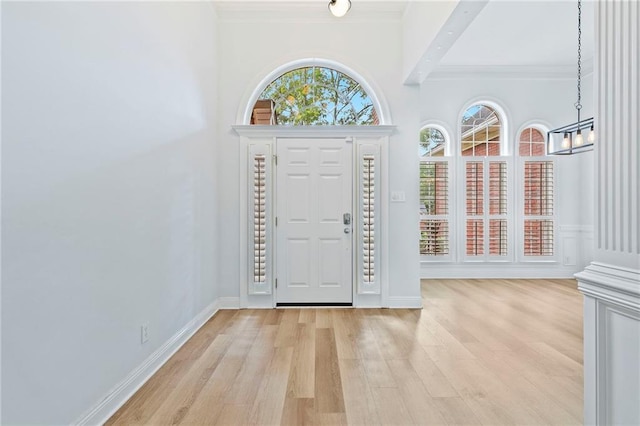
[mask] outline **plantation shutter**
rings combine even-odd
[[[509,250],[508,190],[508,164],[505,160],[498,161],[486,159],[465,160],[465,183],[466,187],[465,200],[465,209],[466,213],[465,230],[466,256],[470,259],[479,259],[498,258],[508,256]]]
[[[422,160],[420,166],[420,255],[444,256],[449,255],[449,165],[448,160],[429,161]]]
[[[379,147],[375,145],[359,145],[359,206],[357,226],[361,228],[360,237],[358,245],[359,252],[358,261],[358,294],[380,294],[379,252],[380,230],[379,226],[380,220],[380,196],[380,177],[379,164],[380,160]]]
[[[489,254],[492,256],[505,256],[508,254],[507,249],[507,240],[508,236],[507,229],[507,163],[504,161],[489,161],[489,168]]]
[[[554,165],[552,161],[524,161],[524,191],[523,195],[524,207],[524,256],[554,256]]]
[[[248,256],[249,262],[249,294],[271,294],[272,268],[271,262],[272,252],[272,236],[270,223],[272,207],[271,190],[271,155],[269,146],[261,145],[250,145],[249,165],[248,165],[250,189],[249,194],[249,213],[250,213],[248,234],[249,238],[249,252]]]
[[[467,161],[465,169],[466,195],[466,254],[469,256],[480,256],[484,254],[484,163],[481,161]]]

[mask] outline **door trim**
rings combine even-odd
[[[353,307],[389,307],[389,236],[389,185],[388,160],[389,140],[396,127],[391,125],[369,126],[297,126],[293,127],[275,126],[235,125],[231,127],[239,137],[239,284],[239,308],[276,308],[275,292],[260,294],[249,294],[248,287],[249,270],[248,265],[248,179],[249,145],[267,145],[270,152],[274,153],[276,138],[352,138],[354,153],[359,152],[359,146],[374,145],[379,146],[380,158],[380,225],[377,229],[380,233],[380,288],[378,294],[359,294],[356,285],[352,285],[353,291]],[[354,265],[353,271],[355,284],[358,271]],[[271,268],[276,267],[274,258]],[[357,256],[355,245],[353,255]],[[354,161],[357,161],[357,156],[353,155]],[[357,196],[354,192],[354,204]]]

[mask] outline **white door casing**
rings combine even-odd
[[[279,262],[284,255],[277,246],[275,221],[277,198],[276,168],[282,166],[283,158],[275,166],[276,142],[284,139],[307,140],[316,142],[329,139],[349,142],[352,146],[351,174],[349,181],[353,192],[352,229],[352,302],[354,307],[390,307],[388,274],[389,208],[389,192],[387,162],[389,139],[394,130],[394,126],[270,126],[236,125],[232,127],[239,136],[240,164],[239,172],[240,190],[239,209],[239,253],[240,279],[239,298],[222,297],[224,306],[246,308],[274,308],[279,301],[276,294],[281,287],[281,281],[275,289],[275,280]],[[375,249],[371,252],[370,235],[366,236],[365,210],[375,207]],[[371,158],[375,167],[375,198],[365,201],[367,187],[372,182],[370,172]],[[264,211],[264,217],[256,217],[256,200],[264,200]],[[366,269],[371,270],[373,256],[373,274],[365,274]],[[259,186],[264,186],[264,193],[256,191]],[[255,250],[258,242],[260,250]]]
[[[277,140],[276,193],[276,274],[277,280],[276,303],[351,303],[353,296],[353,162],[352,142],[344,138],[282,138]],[[349,216],[349,220],[345,220],[345,214]]]

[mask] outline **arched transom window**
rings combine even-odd
[[[358,82],[342,72],[327,67],[309,66],[299,68],[286,72],[267,85],[254,107],[250,124],[309,125],[379,125],[377,113],[369,96]]]
[[[463,115],[461,125],[461,152],[463,156],[500,156],[500,148],[501,123],[496,111],[487,105],[480,104],[476,104],[467,109]]]

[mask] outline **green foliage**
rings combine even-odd
[[[437,129],[432,127],[425,127],[420,132],[420,146],[422,155],[431,155],[431,152],[437,148],[445,143],[444,135]]]
[[[260,99],[272,99],[275,103],[276,113],[278,124],[289,125],[348,125],[355,124],[359,125],[374,124],[373,106],[370,98],[358,83],[341,72],[329,68],[313,67],[306,67],[289,71],[272,82],[261,94]]]

